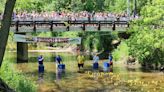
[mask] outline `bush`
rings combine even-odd
[[[125,42],[124,41],[122,42],[121,43],[118,47],[118,48],[113,51],[113,59],[116,61],[124,59],[128,57],[129,53],[129,48]]]
[[[0,71],[0,75],[3,80],[12,88],[17,92],[35,92],[38,90],[36,89],[37,87],[32,81],[28,80],[24,77],[25,76],[19,73],[19,72],[15,70],[12,63],[8,63],[10,62],[4,60],[3,64]]]
[[[147,68],[151,68],[158,69],[159,67],[159,65],[164,65],[164,34],[163,23],[164,25],[163,17],[164,13],[163,9],[159,8],[160,6],[161,8],[164,3],[164,1],[160,0],[154,0],[147,2],[147,4],[141,9],[141,13],[142,15],[139,20],[135,21],[134,22],[134,23],[128,31],[132,33],[131,37],[127,40],[127,43],[130,49],[129,50],[129,54],[136,58],[142,65]]]
[[[164,59],[164,57],[161,55],[164,55],[164,42],[163,44],[164,40],[163,36],[164,34],[164,30],[159,30],[161,29],[154,30],[148,29],[144,28],[146,29],[140,30],[140,31],[135,33],[133,37],[132,37],[127,41],[128,43],[129,48],[130,46],[130,50],[129,50],[131,55],[135,57],[139,60],[141,64],[144,64],[145,62],[150,64],[157,63],[155,64],[159,63],[163,63]]]

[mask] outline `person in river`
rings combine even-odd
[[[41,54],[38,58],[38,61],[39,65],[43,65],[43,62],[44,58]]]
[[[101,52],[92,53],[93,59],[93,63],[98,63],[99,61],[99,53],[100,55],[103,51],[104,53],[104,50],[99,51]]]
[[[111,53],[109,53],[109,58],[108,56],[110,66],[113,67],[113,57]]]
[[[93,63],[98,63],[99,61],[99,57],[97,52],[93,57]]]
[[[83,69],[84,65],[85,57],[84,56],[81,52],[77,57],[78,67],[80,71],[80,67],[82,67]]]
[[[60,55],[57,55],[55,58],[56,63],[60,64],[62,61],[62,59]]]

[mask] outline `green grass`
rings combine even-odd
[[[35,83],[25,78],[25,76],[20,73],[15,69],[14,68],[12,63],[8,63],[10,62],[4,60],[4,61],[1,68],[0,73],[1,78],[13,89],[17,92],[35,92],[37,91],[37,87]]]
[[[118,48],[114,50],[113,55],[115,61],[118,61],[128,57],[129,53],[129,49],[126,43],[125,42],[121,42],[121,44],[117,47]]]

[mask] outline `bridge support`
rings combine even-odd
[[[28,43],[18,42],[17,43],[17,62],[19,63],[28,62]]]

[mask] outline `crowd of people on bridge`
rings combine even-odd
[[[64,12],[66,11],[60,12],[54,12],[56,11],[48,12],[36,12],[34,11],[30,13],[26,11],[22,12],[17,12],[19,13],[14,12],[12,16],[12,19],[15,21],[19,20],[20,21],[35,20],[60,20],[58,21],[64,20],[62,21],[67,20],[73,21],[82,20],[100,20],[98,21],[105,20],[115,21],[117,20],[126,21],[132,19],[132,17],[127,17],[129,16],[125,13],[122,13],[118,14],[118,13],[102,12],[93,12],[95,11],[91,12],[84,11],[78,12]],[[2,15],[4,14],[0,14],[0,19],[2,19]]]

